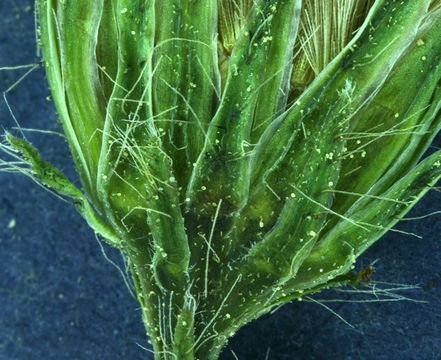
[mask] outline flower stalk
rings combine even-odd
[[[20,152],[40,182],[75,200],[76,207],[96,232],[125,255],[132,274],[145,325],[157,360],[216,360],[227,341],[241,326],[287,302],[332,286],[356,285],[361,277],[352,271],[356,258],[398,222],[441,177],[441,151],[421,159],[441,127],[441,2],[424,0],[401,1],[317,0],[208,0],[200,4],[190,0],[155,1],[151,0],[37,0],[40,44],[49,84],[82,185],[81,190],[72,185],[62,173],[40,158],[35,147],[8,134],[9,148]]]

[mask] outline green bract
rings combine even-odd
[[[201,0],[37,0],[40,42],[49,85],[84,189],[78,190],[61,172],[39,158],[38,152],[27,142],[8,135],[10,146],[23,154],[42,183],[75,200],[77,208],[95,231],[124,254],[131,269],[144,322],[157,359],[194,360],[216,359],[225,343],[241,326],[285,302],[327,287],[357,283],[359,276],[351,272],[355,259],[401,219],[441,176],[441,151],[419,160],[441,127],[441,0],[330,0]]]

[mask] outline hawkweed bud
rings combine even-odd
[[[441,152],[420,159],[441,127],[441,0],[331,0],[209,0],[198,2],[187,0],[156,1],[152,0],[37,0],[40,44],[50,87],[84,189],[78,190],[56,169],[39,158],[38,152],[23,140],[8,136],[11,148],[20,151],[42,183],[75,200],[78,209],[95,231],[123,253],[129,264],[146,328],[157,359],[216,359],[227,341],[241,326],[279,305],[324,288],[358,283],[360,276],[351,272],[355,259],[401,219],[441,176]]]

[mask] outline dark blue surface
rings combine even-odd
[[[118,271],[104,259],[93,234],[71,205],[57,199],[23,176],[0,174],[0,360],[87,360],[152,359],[151,355],[136,344],[147,345],[137,303],[130,296]],[[394,292],[422,302],[400,301],[355,303],[351,302],[334,302],[325,304],[351,324],[352,328],[319,304],[303,301],[287,305],[271,316],[266,316],[242,329],[233,339],[221,358],[225,360],[234,359],[231,348],[240,360],[264,359],[268,350],[270,360],[326,360],[333,359],[356,360],[432,360],[441,359],[441,214],[421,220],[401,222],[397,228],[422,235],[423,240],[395,232],[387,235],[360,258],[357,268],[361,269],[377,259],[373,280],[421,286],[417,289]],[[32,1],[0,0],[0,66],[27,64],[37,61],[34,38]],[[60,131],[52,103],[45,99],[49,93],[41,68],[28,76],[7,98],[22,127]],[[43,156],[75,179],[66,144],[58,135],[27,133],[27,137],[41,150]],[[408,216],[418,216],[441,209],[441,193],[432,191]],[[365,296],[328,291],[315,295],[314,299],[376,300],[373,294]],[[0,72],[0,90],[5,90],[27,70]],[[14,124],[3,101],[0,105],[0,127],[11,130]],[[105,247],[112,259],[118,260],[118,254]],[[375,284],[377,289],[394,287],[386,284]],[[13,218],[17,224],[12,228],[7,228]]]

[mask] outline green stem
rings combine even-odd
[[[157,296],[146,294],[140,297],[140,301],[142,304],[144,324],[150,336],[150,341],[153,347],[155,360],[217,360],[222,349],[227,343],[228,337],[217,334],[215,330],[210,322],[203,327],[195,318],[195,304],[190,302],[185,303],[182,308],[178,308],[174,302],[173,297],[171,293],[162,293]]]

